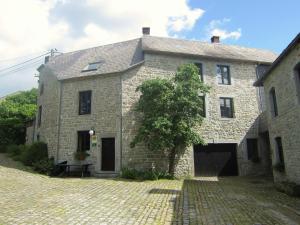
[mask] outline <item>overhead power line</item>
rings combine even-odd
[[[26,55],[13,58],[4,59],[0,59],[0,63],[3,62],[16,61],[14,60],[28,58],[31,56],[38,55],[36,54],[41,54],[43,53],[41,52],[37,52],[39,53],[34,53]],[[42,54],[46,54],[48,53],[46,51],[45,53]]]
[[[40,60],[37,60],[22,66],[17,68],[15,68],[11,70],[4,72],[0,73],[0,78],[1,78],[8,75],[13,74],[22,70],[29,69],[42,63],[43,61],[43,59],[38,59]]]
[[[0,73],[4,71],[8,70],[12,68],[17,67],[21,65],[25,64],[39,58],[48,54],[52,52],[48,52],[44,54],[38,56],[25,61],[14,65],[0,70]]]

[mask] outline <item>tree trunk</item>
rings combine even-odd
[[[169,171],[168,171],[170,175],[174,176],[175,174],[175,163],[176,149],[174,148],[173,147],[170,151],[169,158]]]

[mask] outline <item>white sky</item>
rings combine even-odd
[[[28,89],[36,85],[36,81],[33,77],[35,70],[38,66],[38,62],[28,69],[11,74],[7,74],[7,70],[1,71],[5,68],[45,52],[52,48],[56,48],[63,52],[76,50],[104,44],[127,40],[141,36],[141,28],[144,26],[151,26],[151,35],[162,36],[178,36],[182,31],[192,30],[195,24],[203,15],[206,12],[200,8],[191,8],[186,0],[72,0],[0,0],[0,92],[0,96],[19,90]],[[227,22],[228,18],[223,21],[215,21],[208,25],[207,35],[216,34],[224,35],[224,38],[239,38],[241,34],[240,29],[232,33],[218,28],[218,25]],[[13,60],[5,60],[21,56],[28,56]]]

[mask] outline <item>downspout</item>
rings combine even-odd
[[[122,78],[122,74],[120,74],[120,87],[121,85],[120,90],[121,90],[120,99],[120,173],[122,169],[122,124],[123,112],[122,108],[123,109],[122,105],[123,101],[122,102],[123,98],[123,91]]]
[[[57,134],[58,132],[57,143],[57,149],[56,162],[60,161],[59,160],[59,155],[60,141],[61,121],[61,114],[62,98],[62,93],[63,85],[63,81],[57,81],[60,82],[59,99],[59,104],[58,121],[58,129]]]

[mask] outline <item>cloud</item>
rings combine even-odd
[[[190,7],[187,0],[108,0],[82,0],[78,1],[64,0],[11,0],[7,1],[1,1],[0,6],[0,60],[8,58],[14,58],[23,55],[37,54],[56,47],[61,52],[71,51],[134,38],[141,36],[141,28],[144,26],[151,26],[151,35],[164,36],[180,36],[181,32],[192,29],[197,21],[204,13],[203,9]],[[6,86],[0,72],[0,77],[1,89]],[[19,77],[24,79],[29,77],[19,73]],[[7,65],[0,63],[0,70]],[[36,67],[33,67],[31,71],[32,77]],[[17,61],[10,61],[10,65]],[[15,88],[22,87],[16,84]],[[36,81],[32,78],[32,84]]]
[[[206,30],[207,30],[207,35],[208,37],[215,36],[220,36],[220,38],[224,40],[227,39],[232,39],[237,40],[241,37],[242,33],[241,27],[233,31],[229,31],[223,27],[232,20],[228,18],[224,18],[221,20],[212,20],[209,24]]]

